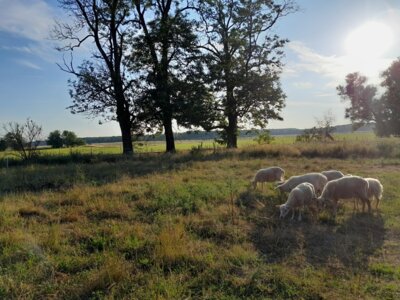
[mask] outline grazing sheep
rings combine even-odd
[[[263,182],[268,182],[283,181],[285,172],[282,168],[278,167],[271,167],[267,168],[258,170],[253,179],[251,183],[254,189],[256,188],[258,182],[265,183]]]
[[[293,213],[292,214],[292,220],[294,217],[296,208],[299,211],[298,220],[301,221],[301,210],[306,206],[312,209],[316,203],[316,197],[315,193],[314,186],[310,183],[305,182],[298,185],[290,192],[288,199],[285,204],[279,205],[278,206],[280,210],[280,218],[284,218],[292,208]]]
[[[379,180],[374,178],[363,178],[368,181],[369,185],[368,192],[368,197],[371,202],[375,198],[377,202],[376,205],[376,209],[378,209],[379,203],[382,197],[383,191],[383,187]]]
[[[308,173],[306,174],[297,176],[293,176],[284,182],[279,184],[276,188],[277,189],[278,189],[282,192],[289,192],[301,183],[307,182],[312,184],[314,186],[316,194],[320,194],[328,180],[327,180],[326,176],[320,173]]]
[[[328,181],[329,181],[343,177],[344,177],[344,174],[342,172],[335,170],[327,170],[329,171],[325,171],[321,172],[322,174],[326,176]]]
[[[329,203],[333,204],[333,212],[336,217],[337,209],[337,203],[339,199],[348,199],[355,198],[360,199],[363,203],[363,212],[365,207],[366,202],[368,206],[368,211],[371,212],[371,207],[370,202],[368,198],[368,189],[369,185],[367,180],[357,176],[346,176],[341,178],[330,181],[326,184],[321,195],[318,199],[319,203],[325,204],[329,202]]]

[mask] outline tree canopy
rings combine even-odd
[[[168,0],[164,1],[146,0],[58,0],[61,5],[72,16],[74,23],[58,24],[54,36],[65,43],[61,50],[70,52],[84,43],[92,42],[92,54],[77,67],[73,63],[72,58],[59,67],[75,77],[69,81],[72,104],[69,108],[72,113],[81,113],[104,120],[117,120],[121,130],[124,153],[132,153],[132,134],[140,135],[145,132],[156,132],[163,128],[166,140],[166,151],[175,151],[173,124],[187,128],[220,129],[228,147],[236,147],[239,128],[246,127],[264,128],[270,119],[281,119],[280,112],[284,106],[285,95],[280,86],[279,77],[282,65],[283,46],[288,42],[270,31],[280,19],[297,9],[292,0],[206,0]]]
[[[381,75],[382,80],[381,85],[383,89],[383,93],[378,96],[377,87],[367,83],[367,78],[359,73],[351,73],[346,76],[346,84],[337,86],[338,95],[345,101],[350,101],[350,107],[346,108],[345,117],[351,119],[354,130],[370,122],[375,122],[375,131],[378,136],[400,135],[400,59],[396,59]]]

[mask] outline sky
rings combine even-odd
[[[370,83],[379,85],[380,80],[379,76],[400,54],[400,0],[337,0],[333,1],[311,0],[298,0],[299,10],[281,19],[274,30],[279,36],[291,40],[285,47],[284,67],[281,80],[282,88],[287,96],[286,106],[281,113],[285,121],[271,121],[268,128],[306,128],[314,126],[317,120],[329,112],[335,117],[335,124],[345,124],[350,122],[344,118],[344,111],[347,104],[342,102],[336,91],[336,86],[344,83],[346,74],[357,71],[367,75]],[[67,108],[72,103],[68,91],[68,79],[73,79],[70,75],[60,70],[56,63],[62,63],[62,54],[55,50],[55,41],[50,38],[50,31],[56,21],[66,21],[68,16],[57,6],[57,0],[0,0],[0,124],[11,122],[24,122],[28,117],[43,126],[45,136],[52,130],[72,130],[82,137],[121,135],[117,122],[110,122],[100,125],[98,119],[89,119],[83,114],[72,115]],[[83,56],[89,54],[82,49],[78,55]]]

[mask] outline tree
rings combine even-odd
[[[63,146],[63,139],[61,136],[61,132],[58,130],[56,130],[52,132],[51,131],[46,141],[46,143],[52,147],[53,148],[62,148]]]
[[[213,111],[211,97],[202,79],[202,67],[199,59],[200,55],[197,38],[192,29],[194,22],[188,18],[187,10],[195,8],[184,1],[175,0],[157,1],[147,0],[143,1],[137,0],[134,4],[139,23],[142,30],[140,34],[134,38],[133,42],[135,51],[131,60],[133,72],[141,74],[140,78],[142,83],[142,105],[148,113],[147,121],[150,119],[164,129],[166,141],[166,152],[175,152],[175,143],[172,125],[174,120],[180,125],[189,128],[193,125],[206,127],[210,125]]]
[[[82,139],[78,138],[76,134],[74,132],[70,131],[64,130],[62,134],[62,138],[63,144],[67,147],[71,147],[78,146],[86,144],[85,143]]]
[[[29,160],[38,155],[37,150],[40,140],[42,133],[42,127],[30,119],[28,118],[25,123],[22,124],[14,122],[11,122],[3,126],[6,133],[5,138],[7,144],[11,146],[18,154],[23,160]]]
[[[279,19],[296,10],[295,6],[291,0],[285,1],[239,0],[208,0],[200,2],[199,10],[200,22],[199,31],[203,33],[201,40],[205,42],[200,46],[206,54],[209,82],[212,87],[217,100],[216,104],[219,114],[218,121],[214,128],[222,128],[222,136],[226,143],[228,148],[237,148],[238,127],[242,124],[252,124],[257,127],[264,128],[270,119],[282,119],[279,114],[284,105],[285,96],[280,87],[279,78],[281,67],[282,48],[287,41],[269,32]]]
[[[350,101],[351,106],[345,109],[345,117],[350,119],[353,125],[353,129],[355,130],[368,123],[375,121],[375,131],[378,136],[382,136],[390,134],[389,124],[388,123],[390,112],[386,104],[385,97],[378,98],[376,95],[377,93],[377,89],[374,85],[367,84],[367,78],[356,71],[355,73],[351,73],[346,76],[346,83],[344,86],[340,85],[336,88],[340,97],[345,101]]]
[[[345,113],[345,117],[350,119],[353,125],[353,129],[357,129],[360,127],[373,120],[373,102],[374,102],[377,90],[373,85],[366,84],[367,78],[356,71],[355,73],[351,73],[346,76],[346,85],[344,86],[340,85],[336,88],[340,97],[345,101],[349,100],[351,103],[350,107],[346,108]]]
[[[127,0],[59,0],[61,7],[68,11],[75,21],[73,24],[58,24],[54,31],[55,37],[60,40],[66,41],[67,45],[59,50],[71,51],[80,46],[89,39],[95,42],[91,58],[83,62],[77,70],[73,67],[72,58],[69,63],[64,60],[64,66],[60,66],[61,69],[75,76],[76,80],[69,81],[71,89],[70,94],[74,102],[69,108],[72,113],[84,113],[90,116],[99,116],[109,119],[118,121],[121,131],[124,155],[133,153],[132,132],[139,130],[139,122],[136,117],[132,87],[135,80],[126,72],[125,61],[129,47],[127,43],[128,37],[133,34],[133,30],[131,14],[131,1]]]
[[[1,138],[0,141],[0,151],[4,151],[8,148],[7,141],[3,138]]]
[[[305,129],[301,135],[296,136],[296,141],[299,142],[324,141],[329,140],[334,141],[334,137],[332,135],[335,129],[333,125],[335,118],[332,111],[328,110],[321,118],[316,118],[317,125],[309,129]]]
[[[399,137],[400,133],[400,58],[399,58],[391,64],[382,74],[383,82],[382,80],[381,85],[385,90],[382,96],[380,105],[376,108],[376,112],[383,114],[383,116],[387,121],[387,127],[389,127],[390,133]]]

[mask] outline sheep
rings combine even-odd
[[[368,191],[369,185],[368,181],[360,177],[356,176],[346,176],[341,178],[333,180],[328,182],[324,188],[321,195],[318,199],[319,204],[324,204],[329,203],[333,204],[333,210],[334,216],[336,216],[337,210],[337,203],[339,199],[348,199],[355,198],[360,199],[363,203],[363,212],[365,207],[366,202],[368,206],[368,212],[371,213],[371,207],[370,202],[368,196]]]
[[[368,197],[370,200],[371,201],[375,198],[377,201],[376,205],[376,209],[378,209],[379,203],[382,197],[383,191],[383,187],[379,180],[374,178],[363,178],[368,181],[369,185],[368,192]]]
[[[316,194],[320,194],[328,180],[327,180],[326,176],[320,173],[308,173],[306,174],[297,176],[293,176],[289,178],[289,179],[282,183],[282,182],[275,188],[278,189],[282,192],[289,192],[301,183],[307,182],[312,184],[314,186]]]
[[[254,189],[256,188],[258,182],[264,183],[265,182],[283,181],[285,172],[282,168],[278,167],[271,167],[267,168],[258,170],[253,179],[251,183]]]
[[[292,212],[293,211],[291,220],[293,219],[295,214],[295,209],[299,210],[298,220],[301,221],[301,210],[306,206],[312,208],[316,202],[316,196],[314,186],[310,183],[306,182],[298,185],[290,192],[288,199],[285,203],[277,206],[280,210],[280,217],[281,219],[285,217],[292,208]]]
[[[327,177],[328,181],[329,181],[343,177],[344,177],[344,174],[342,172],[335,170],[330,170],[326,171],[322,171],[321,174],[325,175]]]

